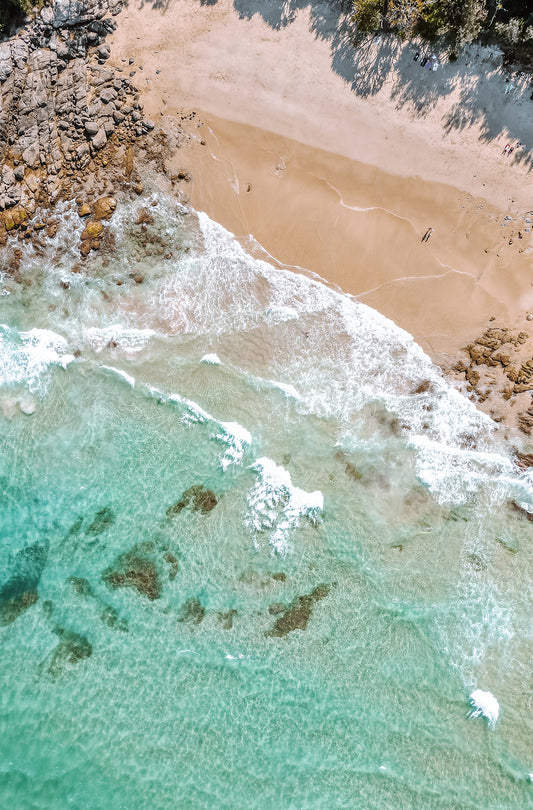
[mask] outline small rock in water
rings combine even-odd
[[[184,491],[180,500],[168,508],[166,512],[168,517],[173,517],[178,514],[192,502],[193,511],[201,511],[204,515],[211,511],[218,503],[216,496],[212,490],[204,489],[203,485],[196,485]]]
[[[223,629],[231,629],[233,626],[233,621],[238,612],[234,609],[231,609],[225,612],[218,612],[218,618],[222,625]]]
[[[272,629],[264,635],[280,638],[297,629],[305,630],[311,617],[314,604],[323,599],[330,593],[331,585],[320,584],[310,593],[295,598],[290,605],[276,621]]]
[[[102,578],[109,588],[114,589],[126,587],[133,588],[152,601],[161,597],[162,587],[158,570],[153,560],[147,554],[146,544],[138,544],[129,551],[118,556],[110,567],[103,572]]]
[[[85,659],[89,658],[92,653],[92,645],[85,636],[72,631],[68,631],[58,626],[54,629],[54,633],[60,637],[60,641],[52,655],[51,661],[47,671],[54,677],[60,676],[66,665],[74,665]]]
[[[197,625],[201,623],[205,615],[205,608],[197,597],[193,597],[186,600],[182,606],[178,617],[178,621]]]
[[[98,511],[89,527],[88,526],[87,532],[91,534],[98,535],[102,533],[107,528],[114,524],[115,520],[115,515],[110,507],[106,506]]]

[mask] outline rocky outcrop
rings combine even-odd
[[[105,163],[105,152],[111,141],[115,145],[129,142],[153,129],[153,122],[143,119],[142,105],[129,76],[122,75],[122,68],[105,66],[111,52],[104,38],[115,29],[114,17],[122,8],[121,0],[57,0],[47,6],[20,31],[18,36],[0,44],[0,212],[20,204],[32,214],[37,204],[53,205],[70,186],[68,178],[80,173],[99,157]]]
[[[132,588],[152,601],[161,598],[162,586],[160,576],[153,557],[153,543],[141,543],[133,547],[130,551],[118,556],[110,567],[103,572],[102,578],[110,589],[125,588]]]
[[[296,597],[286,609],[284,605],[279,604],[279,610],[275,609],[275,613],[283,611],[282,615],[277,619],[272,629],[265,634],[268,636],[281,638],[286,636],[291,632],[298,629],[305,630],[311,617],[314,605],[328,596],[331,586],[326,584],[319,584],[311,593]]]
[[[37,589],[48,555],[48,547],[40,543],[36,543],[26,547],[19,551],[14,560],[13,573],[0,590],[0,626],[7,625],[13,622],[39,599]]]
[[[191,504],[194,511],[199,511],[203,514],[206,514],[214,509],[218,502],[214,492],[208,489],[204,489],[203,485],[195,485],[184,491],[179,501],[171,505],[166,511],[167,517],[171,518],[179,514],[185,508]]]

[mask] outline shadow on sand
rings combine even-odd
[[[402,42],[394,36],[358,36],[351,18],[352,0],[233,0],[234,7],[240,18],[249,20],[257,14],[274,30],[284,29],[294,21],[299,11],[307,9],[310,17],[310,28],[315,37],[329,43],[332,69],[362,98],[378,94],[387,83],[397,109],[407,107],[413,117],[424,117],[461,82],[460,98],[448,111],[442,121],[445,132],[462,131],[472,126],[480,127],[480,140],[488,141],[500,137],[523,144],[509,158],[510,162],[521,163],[529,169],[533,168],[533,128],[526,129],[518,120],[519,116],[505,114],[510,108],[525,105],[533,110],[533,78],[530,74],[513,73],[502,66],[502,59],[494,50],[473,48],[471,55],[465,52],[456,63],[449,62],[443,49],[420,42]],[[173,0],[142,0],[157,9],[165,10]],[[424,55],[439,63],[435,72],[421,65]],[[215,6],[220,0],[197,0],[203,6]],[[418,50],[419,58],[414,60]]]

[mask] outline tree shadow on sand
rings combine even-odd
[[[332,70],[340,76],[358,96],[368,98],[378,94],[386,85],[390,85],[390,95],[397,109],[407,108],[413,117],[423,118],[461,84],[460,97],[445,114],[442,121],[445,132],[462,131],[473,126],[479,127],[481,140],[486,141],[501,137],[513,142],[522,141],[522,147],[508,159],[531,169],[533,165],[533,131],[520,120],[520,116],[505,114],[524,106],[524,119],[529,107],[533,113],[533,76],[524,74],[513,74],[503,67],[501,58],[495,50],[473,48],[462,55],[457,62],[450,62],[443,48],[415,41],[403,42],[391,35],[359,36],[352,20],[352,0],[232,0],[240,19],[249,20],[258,14],[272,30],[281,30],[294,22],[299,12],[308,10],[309,26],[315,37],[329,44]],[[435,56],[439,66],[436,71],[426,69],[421,63],[423,56]],[[143,0],[156,8],[166,9],[173,0]],[[197,0],[201,6],[215,6],[220,0]],[[513,87],[507,95],[503,89],[506,78]],[[413,59],[419,50],[419,59]]]

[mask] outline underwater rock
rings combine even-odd
[[[348,462],[345,467],[345,472],[348,477],[355,481],[360,481],[363,477],[361,473],[360,473],[352,463]]]
[[[264,634],[267,636],[276,637],[284,637],[290,632],[297,629],[305,630],[311,617],[314,604],[323,599],[330,593],[331,586],[326,584],[319,584],[311,593],[296,597],[285,611],[276,621],[272,629]]]
[[[168,563],[170,568],[168,577],[170,581],[174,580],[176,576],[179,569],[178,561],[174,554],[170,552],[166,552],[162,558]]]
[[[38,598],[37,587],[48,556],[48,547],[39,543],[35,543],[19,551],[15,559],[14,573],[5,583],[0,590],[0,626],[5,626],[10,624],[26,611],[29,607],[37,602]]]
[[[110,605],[104,604],[102,612],[100,614],[100,618],[104,624],[111,628],[119,630],[123,632],[129,632],[129,626],[127,620],[121,617],[118,613],[115,608]]]
[[[238,613],[236,609],[231,609],[225,612],[218,612],[218,618],[222,625],[222,629],[231,629],[233,626],[233,619]]]
[[[192,597],[185,601],[180,610],[178,617],[178,621],[197,625],[201,623],[205,616],[205,608],[197,597]]]
[[[93,590],[89,582],[86,578],[80,577],[72,576],[68,578],[68,582],[72,585],[76,593],[81,596],[89,597],[94,596]]]
[[[162,587],[159,573],[154,561],[144,556],[146,548],[141,544],[133,547],[130,551],[120,555],[116,558],[112,566],[105,570],[102,575],[103,580],[109,588],[114,589],[122,587],[132,587],[152,601],[161,597]]]
[[[430,390],[431,385],[431,381],[430,380],[426,380],[422,382],[412,391],[412,394],[420,394],[425,393]]]
[[[144,224],[151,224],[155,221],[153,217],[145,207],[143,207],[138,210],[137,215],[134,221],[135,225]]]
[[[285,582],[287,577],[285,573],[283,572],[273,572],[275,573],[271,573],[271,575],[272,579],[276,581]]]
[[[184,491],[179,501],[169,507],[166,512],[167,516],[171,518],[178,514],[192,502],[192,507],[194,511],[199,511],[203,514],[208,514],[218,503],[215,493],[208,489],[204,489],[203,485],[195,485]]]
[[[279,615],[287,610],[287,606],[283,603],[274,603],[269,606],[268,611],[270,615]]]
[[[480,555],[476,553],[470,553],[467,558],[468,562],[475,572],[480,572],[486,569],[486,563]]]
[[[54,651],[52,655],[48,671],[53,677],[57,677],[64,669],[66,665],[74,665],[81,661],[90,657],[92,653],[92,646],[86,637],[72,631],[68,631],[59,626],[54,629],[54,633],[60,637],[60,641]]]
[[[106,506],[99,510],[96,514],[92,522],[88,528],[87,533],[98,535],[110,526],[114,524],[115,520],[115,515],[110,507]]]

